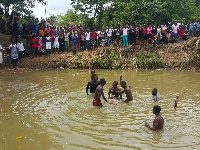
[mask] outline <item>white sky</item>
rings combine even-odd
[[[41,16],[44,20],[47,16],[48,17],[52,14],[56,15],[60,13],[65,12],[69,9],[70,9],[73,7],[69,4],[71,4],[71,1],[69,0],[47,0],[48,4],[49,5],[44,6],[38,3],[36,3],[36,7],[32,9],[35,16],[36,17],[40,20]],[[45,14],[45,7],[47,11],[47,12],[46,16]]]

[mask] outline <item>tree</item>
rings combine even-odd
[[[9,18],[9,13],[10,9],[13,11],[18,11],[22,13],[22,12],[27,13],[28,10],[29,12],[31,7],[32,9],[35,5],[35,2],[38,2],[43,4],[45,5],[48,3],[44,0],[0,0],[0,4],[3,6],[4,12],[5,27],[6,33],[7,31],[7,25]]]
[[[85,14],[93,14],[93,20],[99,25],[104,26],[108,25],[115,26],[121,24],[139,24],[143,23],[152,24],[159,24],[163,22],[167,22],[175,20],[182,20],[184,17],[187,21],[192,18],[196,18],[200,16],[199,12],[198,7],[200,0],[108,0],[72,0],[72,4],[76,11],[79,11]]]
[[[72,25],[76,24],[80,24],[82,23],[81,18],[78,14],[74,13],[72,9],[68,9],[68,10],[64,15],[63,13],[56,16],[56,24],[62,26],[62,25],[64,26],[69,24]]]

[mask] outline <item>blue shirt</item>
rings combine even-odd
[[[31,25],[32,33],[37,33],[37,24],[33,24]]]
[[[77,44],[77,38],[74,34],[72,37],[72,39],[74,44]]]
[[[17,48],[13,47],[12,46],[11,53],[11,58],[14,59],[18,59],[18,53]]]
[[[196,31],[199,31],[200,29],[200,23],[197,22],[195,23]]]
[[[189,25],[189,30],[194,30],[194,25],[195,24],[191,23]]]
[[[157,95],[153,95],[155,96],[152,96],[152,100],[157,101],[159,101],[159,97]]]

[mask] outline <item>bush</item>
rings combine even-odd
[[[119,61],[119,54],[118,54],[113,50],[106,50],[104,53],[103,57],[97,57],[97,56],[92,58],[91,60],[91,64],[93,68],[106,69],[118,69],[120,66],[120,64],[115,62]]]
[[[154,54],[150,54],[149,56],[145,56],[145,55],[141,53],[137,56],[136,60],[137,68],[140,69],[158,69],[163,67],[163,64],[162,59],[159,58],[158,55]]]

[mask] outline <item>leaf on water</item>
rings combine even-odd
[[[23,136],[19,136],[15,139],[21,139],[22,137]]]
[[[22,147],[23,146],[19,146],[18,149],[21,149]]]

